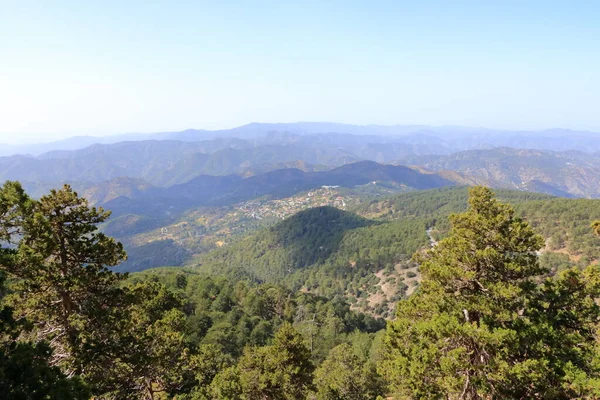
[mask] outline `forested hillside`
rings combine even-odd
[[[116,216],[133,213],[162,218],[166,215],[177,215],[189,209],[205,206],[215,207],[234,204],[261,197],[274,198],[283,198],[292,196],[300,192],[325,186],[338,186],[350,188],[375,182],[390,186],[398,191],[419,190],[453,185],[454,182],[433,174],[420,172],[404,166],[383,165],[373,162],[365,161],[346,165],[331,170],[315,172],[307,172],[297,169],[282,169],[246,178],[235,175],[220,176],[202,175],[183,183],[164,188],[149,187],[147,191],[141,191],[134,196],[128,197],[123,195],[101,204],[113,210]]]
[[[589,228],[592,222],[600,218],[600,201],[585,199],[567,199],[539,194],[495,189],[498,198],[514,205],[516,214],[529,222],[535,230],[546,239],[546,245],[542,252],[542,261],[554,263],[584,265],[600,260],[600,241]],[[467,209],[468,188],[445,188],[444,189],[402,194],[360,205],[354,211],[367,217],[388,220],[411,218],[424,218],[428,220],[428,226],[433,228],[432,235],[437,239],[445,236],[449,229],[448,216],[452,213],[461,212]]]
[[[112,210],[112,218],[101,226],[102,230],[122,242],[130,255],[128,260],[116,269],[120,271],[136,271],[167,265],[185,266],[195,256],[234,242],[240,238],[304,208],[330,204],[348,211],[356,203],[379,199],[387,195],[455,185],[481,185],[527,192],[537,192],[568,198],[573,197],[594,198],[600,195],[593,189],[599,186],[600,167],[592,145],[584,146],[585,142],[598,144],[598,135],[590,132],[568,132],[556,130],[528,134],[515,132],[509,137],[503,132],[455,127],[396,126],[392,127],[333,124],[300,123],[296,124],[253,124],[220,132],[191,130],[153,135],[129,136],[80,148],[87,139],[62,142],[65,147],[41,154],[0,157],[0,177],[20,180],[31,196],[37,198],[66,182],[93,204]],[[558,232],[552,244],[554,253],[544,258],[558,266],[593,259],[594,255],[584,249],[591,238],[586,238],[580,250],[576,240],[561,238]],[[236,216],[230,210],[258,208],[248,204],[252,202],[279,202],[302,203],[306,206],[272,207],[279,210],[264,217],[259,212]],[[297,199],[323,186],[340,188],[337,200],[319,203]],[[344,194],[344,189],[354,191],[350,202]],[[215,215],[224,216],[223,220],[215,221]]]
[[[8,398],[28,398],[38,392],[45,398],[86,399],[182,398],[187,399],[228,398],[231,391],[237,399],[263,397],[267,390],[275,398],[301,398],[318,388],[313,382],[314,369],[327,359],[331,350],[339,345],[350,346],[351,351],[345,353],[364,382],[364,391],[370,395],[384,394],[385,384],[375,369],[382,345],[382,330],[386,322],[350,310],[350,306],[339,298],[326,298],[240,277],[216,277],[173,268],[151,271],[130,277],[113,273],[109,268],[126,258],[121,245],[98,231],[96,225],[107,219],[110,213],[90,207],[68,187],[48,194],[38,201],[29,199],[19,184],[10,182],[0,189],[0,240],[14,245],[0,248],[0,266],[3,279],[8,276],[9,290],[2,290],[3,311],[0,322],[0,390]],[[273,380],[268,389],[253,379],[258,376],[262,380]],[[354,224],[363,223],[356,217]]]
[[[307,332],[313,359],[319,363],[325,359],[330,349],[349,340],[366,340],[367,344],[374,338],[368,334],[381,330],[385,325],[385,321],[351,311],[348,304],[341,300],[318,296],[298,291],[291,291],[281,286],[272,284],[260,284],[247,280],[228,279],[222,276],[212,276],[200,273],[194,270],[162,268],[132,275],[128,283],[142,283],[149,280],[157,281],[181,295],[188,315],[186,321],[187,329],[190,334],[186,340],[195,345],[217,345],[226,353],[233,357],[240,357],[245,346],[263,346],[270,343],[274,333],[286,322],[294,324],[299,332]]]
[[[164,1],[0,1],[0,400],[600,400],[600,2],[504,1]]]
[[[105,232],[121,239],[130,253],[130,259],[117,269],[121,271],[138,271],[151,267],[188,264],[195,257],[222,246],[226,247],[255,232],[305,209],[326,204],[350,211],[379,223],[395,220],[400,225],[414,220],[430,229],[430,233],[435,240],[449,229],[445,219],[453,212],[466,210],[467,188],[450,188],[437,190],[417,191],[390,196],[383,185],[365,185],[351,189],[339,188],[313,190],[282,199],[260,199],[223,207],[206,207],[190,210],[178,216],[168,217],[153,217],[133,214],[115,215],[102,227]],[[600,257],[594,249],[596,238],[587,229],[568,226],[567,221],[576,221],[572,226],[585,227],[598,215],[598,200],[564,199],[534,193],[496,189],[498,197],[515,205],[518,213],[529,220],[547,240],[547,247],[543,251],[543,262],[549,262],[556,266],[574,264],[583,265]],[[347,263],[356,258],[348,256]],[[424,229],[415,238],[424,235]]]
[[[294,290],[302,290],[330,297],[341,296],[364,310],[374,311],[379,315],[388,316],[389,311],[385,295],[378,303],[370,304],[369,298],[381,291],[376,273],[385,268],[389,270],[401,264],[403,270],[410,266],[408,261],[412,254],[429,243],[425,230],[425,220],[409,220],[384,223],[361,218],[354,214],[342,211],[332,207],[319,207],[303,211],[272,227],[259,232],[232,245],[215,250],[199,257],[194,263],[199,270],[217,274],[226,274],[232,276],[246,275],[258,281],[282,284]],[[396,300],[404,295],[406,288],[404,283],[399,281],[391,287],[389,295]]]
[[[595,202],[580,200],[577,207],[567,207],[573,201],[511,192],[500,194],[518,205],[502,204],[487,188],[475,187],[467,194],[460,188],[408,194],[364,205],[363,212],[384,217],[374,220],[328,206],[305,210],[251,237],[200,258],[200,265],[190,269],[166,268],[126,276],[110,270],[127,257],[120,243],[98,231],[97,226],[109,219],[109,212],[91,207],[68,186],[33,201],[18,183],[8,182],[0,190],[0,259],[2,312],[0,318],[0,391],[6,398],[109,399],[270,399],[487,398],[596,398],[600,393],[599,347],[594,333],[600,325],[600,275],[597,266],[553,271],[539,260],[545,241],[520,214],[526,207],[579,221]],[[421,273],[421,283],[406,300],[400,296],[398,306],[389,322],[362,313],[344,299],[355,299],[378,283],[371,279],[390,278],[389,262],[396,262],[414,275]],[[566,229],[575,234],[598,231],[599,221],[582,228],[559,223],[547,225],[540,219],[538,227],[550,226],[553,233]],[[427,224],[435,224],[443,238],[429,250],[413,252],[428,247]],[[466,211],[449,217],[450,230],[439,215],[466,207]],[[419,201],[419,196],[439,197],[437,202]]]
[[[363,203],[352,208],[353,214],[332,208],[312,208],[292,216],[270,228],[264,228],[245,238],[199,256],[188,264],[208,273],[250,277],[256,281],[282,284],[293,290],[303,290],[325,296],[342,295],[358,310],[385,317],[391,316],[398,300],[412,293],[419,284],[421,272],[409,261],[412,254],[430,246],[432,240],[439,240],[447,235],[450,226],[448,220],[449,215],[467,210],[468,188],[444,188],[400,194]],[[564,199],[541,194],[502,190],[495,190],[499,198],[514,205],[517,215],[529,222],[535,231],[544,236],[546,245],[540,252],[540,263],[554,274],[572,266],[583,267],[600,260],[600,240],[589,227],[593,221],[600,218],[600,200]]]

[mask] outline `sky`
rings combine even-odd
[[[43,141],[78,135],[102,135],[132,132],[176,131],[189,128],[222,129],[253,122],[330,121],[357,124],[416,124],[476,126],[505,129],[528,129],[562,128],[600,131],[600,1],[357,1],[311,0],[293,1],[136,1],[57,1],[0,0],[0,143]]]

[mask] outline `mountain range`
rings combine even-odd
[[[490,186],[545,193],[563,197],[579,197],[596,198],[600,196],[600,157],[595,154],[582,153],[577,151],[555,152],[500,147],[492,149],[464,151],[444,156],[419,156],[401,160],[400,163],[416,164],[428,170],[435,171],[451,170],[484,180]]]
[[[327,123],[255,124],[220,131],[194,130],[148,134],[131,134],[97,138],[81,137],[27,147],[1,147],[0,180],[20,180],[32,196],[37,197],[67,182],[92,203],[112,211],[112,219],[101,228],[124,242],[131,258],[121,270],[137,270],[167,264],[183,265],[193,255],[204,253],[266,225],[309,206],[332,205],[346,209],[350,198],[353,203],[370,203],[395,193],[415,192],[451,186],[480,185],[564,197],[600,198],[600,133],[554,130],[536,132],[510,131],[457,127],[350,125]],[[334,191],[319,195],[320,200],[309,199],[309,193],[323,187],[337,187]],[[247,212],[232,217],[237,207],[246,207]],[[271,217],[268,223],[260,216],[265,209]]]
[[[600,138],[597,133],[553,130],[534,133],[520,132],[504,132],[471,128],[407,126],[359,126],[335,124],[300,123],[296,124],[253,124],[225,131],[187,131],[176,133],[162,133],[136,137],[156,139],[118,142],[110,144],[96,144],[77,150],[55,150],[34,156],[18,155],[0,157],[0,180],[21,180],[34,196],[43,193],[46,189],[66,182],[85,190],[103,182],[124,177],[144,180],[151,186],[172,187],[205,175],[218,176],[235,175],[249,177],[281,169],[295,168],[308,172],[323,171],[351,163],[367,160],[391,164],[413,166],[423,171],[460,174],[464,183],[479,183],[491,186],[543,192],[561,196],[600,197],[600,163],[595,144]],[[62,141],[56,145],[69,146]]]
[[[227,138],[254,139],[264,138],[276,133],[284,133],[300,136],[320,134],[345,134],[353,136],[367,136],[374,138],[373,142],[422,143],[449,152],[480,148],[501,146],[555,151],[576,150],[587,152],[600,151],[600,133],[562,129],[553,129],[538,131],[512,131],[469,127],[413,125],[354,125],[325,122],[299,122],[297,123],[253,123],[230,129],[216,130],[203,130],[191,129],[175,132],[143,133],[133,133],[98,137],[88,136],[79,136],[52,142],[23,145],[0,145],[0,155],[28,154],[37,155],[56,150],[76,150],[96,144],[110,144],[127,141],[164,140],[189,141],[193,142]]]
[[[165,188],[148,185],[138,180],[129,180],[125,182],[120,178],[100,185],[101,189],[96,186],[84,192],[90,193],[90,198],[98,200],[102,197],[106,201],[97,203],[111,210],[115,216],[127,214],[142,214],[152,216],[161,216],[175,214],[194,207],[207,206],[226,206],[252,199],[264,197],[273,198],[282,198],[291,196],[297,193],[325,186],[339,186],[349,188],[362,185],[373,184],[385,185],[398,191],[420,190],[453,185],[456,183],[435,173],[424,173],[405,166],[382,165],[372,161],[364,161],[341,166],[327,171],[309,172],[291,168],[280,169],[245,178],[235,175],[218,176],[202,175],[182,184],[175,185]],[[94,197],[98,192],[105,196]],[[105,194],[112,193],[112,197]]]

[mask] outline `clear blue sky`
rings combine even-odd
[[[103,134],[176,130],[188,128],[225,128],[252,122],[330,121],[363,124],[403,124],[462,125],[512,129],[538,129],[558,127],[600,131],[600,2],[575,1],[292,1],[60,1],[0,0],[0,142],[37,140],[43,132],[47,139],[79,134]]]

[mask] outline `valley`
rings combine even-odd
[[[600,260],[600,238],[590,226],[600,219],[600,184],[600,165],[595,154],[574,149],[563,151],[498,147],[456,150],[448,142],[416,133],[400,137],[342,133],[272,132],[263,137],[215,138],[194,142],[195,132],[188,132],[185,140],[150,140],[98,145],[76,150],[57,151],[32,157],[14,156],[0,158],[0,177],[22,180],[33,200],[19,195],[18,183],[8,182],[0,193],[0,215],[5,215],[4,238],[17,242],[20,256],[11,260],[22,269],[10,270],[27,281],[31,275],[44,282],[47,276],[35,268],[20,276],[42,257],[45,268],[60,268],[60,243],[46,248],[44,243],[70,231],[71,254],[95,252],[105,262],[84,264],[82,272],[107,264],[95,277],[95,291],[125,307],[102,307],[84,322],[94,336],[87,340],[125,345],[144,342],[143,346],[128,350],[136,359],[104,363],[113,372],[127,364],[131,375],[119,390],[135,392],[128,384],[142,380],[130,365],[158,365],[175,359],[156,375],[162,377],[179,370],[192,391],[206,399],[222,388],[219,375],[244,366],[255,351],[271,351],[287,330],[306,350],[307,363],[323,366],[344,346],[352,346],[357,365],[365,365],[376,383],[384,381],[373,365],[383,365],[389,357],[383,340],[391,334],[382,328],[407,323],[403,316],[423,305],[414,301],[430,294],[432,276],[446,280],[446,267],[462,256],[451,240],[472,240],[482,253],[469,254],[469,246],[460,249],[467,255],[484,260],[473,265],[529,265],[536,271],[535,282],[559,282],[564,274],[583,274],[587,266],[597,267]],[[486,258],[491,245],[519,249],[522,242],[530,243],[522,254],[512,251]],[[432,274],[427,257],[443,259],[444,269]],[[486,228],[495,238],[489,245],[487,235],[468,235]],[[34,242],[38,253],[50,252],[46,258],[36,255],[27,247]],[[64,218],[76,212],[91,216],[84,226],[82,216]],[[87,286],[77,288],[77,296],[89,296]],[[119,321],[119,334],[106,321]],[[451,222],[468,226],[453,232]],[[13,225],[25,233],[26,241],[21,240]],[[104,284],[102,279],[114,279],[119,284]],[[44,212],[31,213],[30,203]],[[109,374],[111,380],[121,381],[122,377]],[[468,218],[482,219],[471,226]],[[93,378],[104,385],[106,377]],[[502,225],[507,220],[514,232]],[[472,209],[475,196],[479,209]]]
[[[2,1],[0,13],[0,400],[600,400],[600,2],[482,1],[477,2],[361,1],[33,1]]]
[[[269,124],[237,129],[234,136],[216,138],[221,133],[188,132],[155,139],[95,145],[81,149],[51,152],[34,157],[15,156],[0,158],[5,178],[18,177],[34,195],[64,182],[70,184],[95,205],[112,211],[112,218],[102,225],[103,231],[121,240],[129,254],[128,260],[116,267],[116,271],[137,271],[164,266],[197,268],[222,274],[229,271],[280,284],[288,281],[290,288],[327,296],[340,295],[347,299],[354,309],[380,316],[391,316],[397,301],[415,291],[420,274],[409,262],[412,254],[448,233],[447,216],[466,209],[466,185],[485,185],[497,188],[498,195],[516,206],[519,215],[528,220],[547,240],[540,260],[554,269],[594,262],[600,258],[595,250],[596,239],[582,228],[572,232],[558,222],[551,226],[546,219],[574,219],[564,213],[582,208],[577,224],[584,227],[598,216],[596,201],[576,198],[600,196],[594,189],[600,187],[600,163],[591,151],[582,152],[576,141],[571,148],[560,148],[561,138],[572,133],[556,131],[546,138],[551,149],[488,147],[504,143],[499,133],[486,136],[487,143],[481,143],[473,131],[453,132],[454,141],[441,140],[433,130],[410,128],[395,134],[375,127],[369,132],[343,125],[345,132],[316,132],[318,125],[307,127],[303,125],[286,126],[287,131],[269,131]],[[255,265],[251,255],[256,250],[243,244],[293,220],[295,215],[328,206],[365,218],[374,226],[334,232],[341,239],[355,236],[356,251],[341,255],[337,246],[329,258],[314,260],[274,277],[257,272],[257,268],[271,271],[282,260],[295,265],[295,256],[274,241],[262,256],[279,260],[276,264]],[[387,235],[409,229],[401,250],[386,247],[386,238],[362,235]],[[233,257],[225,267],[219,257]],[[234,255],[235,250],[247,253],[245,257]],[[328,223],[317,218],[312,224]],[[521,143],[513,137],[510,144]],[[594,134],[584,135],[593,141]]]

